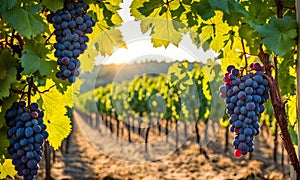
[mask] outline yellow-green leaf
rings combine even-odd
[[[294,96],[289,97],[289,101],[287,103],[288,117],[289,125],[290,123],[293,127],[297,121],[296,105],[297,99],[296,100],[296,95],[292,95]]]
[[[70,133],[72,128],[70,119],[66,116],[67,112],[66,106],[72,107],[73,103],[73,89],[70,85],[63,95],[55,87],[51,87],[55,84],[51,79],[47,79],[45,87],[40,87],[39,89],[40,91],[49,90],[47,93],[40,94],[40,96],[35,96],[31,99],[36,102],[40,97],[42,100],[42,109],[45,111],[44,122],[47,127],[46,131],[47,130],[49,134],[48,140],[49,140],[51,146],[55,149],[59,148],[64,138],[66,138]]]
[[[142,20],[141,25],[141,29],[144,33],[151,29],[151,43],[152,41],[154,47],[157,47],[164,46],[166,49],[170,43],[175,44],[173,45],[178,46],[179,43],[182,39],[182,35],[179,31],[174,28],[174,23],[177,23],[172,20],[173,19],[168,19],[161,17],[157,17],[153,18],[146,18]],[[169,18],[171,15],[169,11],[165,13],[162,16],[167,17],[166,13],[169,14]]]
[[[12,159],[6,159],[3,164],[0,164],[0,179],[6,179],[9,175],[9,177],[14,178],[14,177],[17,173],[14,168],[14,165],[12,163]]]
[[[103,56],[108,55],[112,55],[113,51],[114,53],[114,48],[119,48],[123,47],[126,48],[126,44],[123,40],[123,37],[120,30],[119,29],[111,28],[113,29],[109,29],[102,32],[94,39],[93,43],[94,43],[96,48]]]

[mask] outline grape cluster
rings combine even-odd
[[[56,77],[64,80],[68,79],[69,83],[75,83],[76,78],[79,74],[80,61],[77,59],[79,55],[84,53],[84,51],[88,48],[86,43],[90,40],[86,34],[91,34],[93,30],[92,27],[95,26],[95,21],[93,21],[90,15],[86,14],[89,6],[83,2],[76,2],[66,1],[63,9],[58,10],[54,13],[50,13],[47,17],[47,22],[52,23],[55,29],[54,33],[56,37],[56,42],[54,45],[55,50],[54,55],[58,58],[57,62],[60,70],[56,73]]]
[[[258,63],[254,63],[250,65],[251,71],[249,71],[244,75],[242,75],[240,70],[231,65],[227,67],[227,72],[223,78],[224,86],[220,87],[220,97],[225,99],[226,105],[226,113],[230,116],[229,123],[231,124],[230,131],[235,133],[234,139],[232,143],[235,149],[235,156],[239,158],[240,157],[247,154],[247,152],[254,152],[254,142],[253,144],[254,137],[260,133],[260,126],[258,120],[259,115],[264,112],[265,108],[263,104],[268,100],[269,96],[268,92],[269,88],[268,80],[264,76],[264,67]]]
[[[41,160],[43,152],[43,144],[48,135],[46,130],[46,126],[43,122],[44,113],[38,109],[38,104],[34,103],[30,104],[29,108],[26,108],[26,102],[22,100],[18,102],[14,102],[11,108],[7,111],[5,116],[6,122],[9,128],[7,133],[10,139],[10,144],[8,148],[8,151],[11,156],[13,160],[12,161],[19,176],[24,176],[24,179],[29,180],[33,179],[34,176],[38,174],[38,170],[39,166],[38,164]]]

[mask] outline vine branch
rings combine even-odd
[[[300,179],[300,167],[298,158],[289,133],[288,128],[288,123],[286,111],[285,106],[285,102],[282,102],[279,97],[281,97],[281,93],[280,93],[277,81],[275,77],[275,82],[271,83],[273,84],[269,84],[270,86],[270,91],[269,89],[273,109],[275,118],[280,127],[281,131],[280,136],[282,138],[284,146],[286,150],[290,160],[291,164],[296,172],[297,176],[297,179]],[[272,66],[270,62],[269,57],[270,55],[264,52],[261,45],[260,49],[260,53],[258,55],[259,58],[264,65],[265,66],[266,76],[264,77],[268,76],[268,81],[273,81],[269,78],[272,77]],[[277,66],[277,62],[274,69],[273,70],[278,71]]]
[[[278,79],[278,62],[277,60],[278,56],[274,56],[273,60],[274,58],[274,63],[275,77],[275,85],[277,92],[279,102],[282,102],[282,97],[280,91],[280,89],[278,83],[279,82]]]
[[[284,4],[284,0],[275,0],[276,6],[277,19],[278,18],[283,18],[283,12]]]

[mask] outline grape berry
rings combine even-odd
[[[239,159],[242,155],[246,155],[248,151],[249,152],[254,152],[254,142],[253,144],[254,137],[260,133],[260,126],[258,122],[258,116],[264,112],[265,108],[263,104],[268,100],[269,96],[268,92],[269,86],[267,79],[263,76],[264,74],[264,67],[258,63],[254,63],[250,65],[251,71],[244,75],[240,74],[240,70],[231,65],[227,67],[227,72],[223,78],[224,86],[220,87],[220,97],[225,99],[226,105],[226,113],[230,116],[229,123],[231,124],[230,131],[235,133],[234,139],[232,143],[235,149],[234,155]]]
[[[47,22],[52,23],[55,29],[54,33],[57,41],[54,45],[55,50],[54,55],[58,58],[57,62],[60,70],[56,73],[56,77],[64,80],[68,79],[69,83],[74,83],[79,73],[80,61],[77,59],[81,53],[82,55],[87,48],[86,43],[90,40],[86,34],[91,34],[93,30],[92,28],[95,24],[90,15],[86,14],[89,6],[83,2],[76,2],[66,1],[63,9],[58,10],[54,13],[50,13],[47,17]]]
[[[32,180],[34,176],[38,174],[39,165],[38,164],[41,160],[43,152],[43,144],[48,135],[46,130],[46,126],[43,122],[44,113],[38,109],[38,104],[34,103],[30,104],[29,108],[26,108],[26,102],[22,100],[23,101],[18,102],[14,102],[11,108],[7,111],[5,116],[6,122],[9,128],[7,133],[10,139],[10,146],[8,147],[8,151],[11,156],[13,160],[12,161],[19,176],[24,176],[24,179],[28,180]]]

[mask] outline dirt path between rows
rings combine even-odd
[[[199,145],[194,141],[195,137],[190,137],[179,150],[179,154],[173,152],[160,159],[156,159],[151,161],[135,162],[120,160],[123,154],[118,151],[114,151],[114,146],[118,142],[106,134],[97,134],[83,119],[80,115],[75,113],[76,119],[73,132],[70,137],[70,145],[68,154],[56,150],[56,161],[52,164],[51,173],[52,178],[56,180],[83,179],[103,179],[107,180],[114,179],[122,179],[126,180],[133,179],[142,179],[146,180],[167,179],[199,180],[214,179],[218,180],[227,179],[290,179],[283,173],[288,171],[286,167],[283,172],[282,166],[273,164],[272,155],[272,148],[267,145],[266,140],[263,136],[259,136],[255,141],[256,148],[250,161],[247,157],[240,159],[235,159],[232,155],[233,150],[230,145],[229,151],[225,154],[224,149],[224,139],[225,129],[221,128],[212,141],[204,148],[208,154],[209,160],[204,155],[199,153]],[[98,149],[100,146],[112,150],[112,152],[117,154],[112,158]],[[96,143],[91,144],[89,138],[85,138],[86,134],[92,135],[95,141],[101,141],[106,143],[98,143],[98,148]],[[107,138],[106,142],[102,138]],[[137,158],[140,153],[137,152]]]

